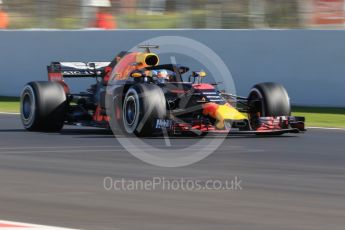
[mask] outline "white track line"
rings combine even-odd
[[[307,127],[307,129],[317,129],[332,130],[340,130],[345,131],[345,128],[339,128],[325,127]]]
[[[20,115],[20,113],[14,113],[4,112],[0,112],[0,114],[9,115]]]
[[[27,223],[16,222],[0,220],[0,230],[29,230],[27,229],[34,230],[75,230],[77,229],[61,228],[62,227],[48,226],[38,225]]]

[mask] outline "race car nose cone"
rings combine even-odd
[[[215,123],[217,129],[224,129],[225,126],[224,121],[227,120],[242,120],[246,119],[246,117],[236,109],[230,105],[228,104],[221,105],[214,103],[207,103],[203,105],[203,114],[211,117],[215,119],[216,119],[216,125]]]

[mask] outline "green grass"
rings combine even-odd
[[[293,113],[292,115],[298,116],[302,116],[306,117],[306,125],[309,126],[330,127],[332,127],[345,128],[345,108],[339,108],[317,107],[293,107]]]
[[[6,97],[0,96],[0,112],[7,112],[18,113],[19,111],[19,98],[17,97]]]
[[[297,116],[302,116],[306,117],[306,126],[332,127],[336,127],[345,128],[345,108],[338,108],[316,107],[306,107],[294,106],[292,115]],[[4,97],[0,96],[0,112],[19,112],[19,97]]]

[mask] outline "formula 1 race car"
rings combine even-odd
[[[140,46],[145,48],[145,52],[122,52],[111,62],[52,62],[48,67],[48,81],[31,82],[24,86],[21,96],[21,120],[26,130],[55,132],[61,130],[64,124],[90,126],[108,128],[126,134],[134,134],[138,136],[147,136],[167,134],[172,135],[190,134],[203,135],[210,133],[272,134],[295,133],[305,130],[303,117],[296,117],[290,116],[291,112],[289,97],[283,86],[276,83],[262,83],[254,85],[250,91],[248,97],[242,97],[218,90],[216,83],[204,83],[207,75],[204,71],[192,71],[188,76],[189,68],[185,66],[174,64],[159,64],[159,56],[149,50],[158,46]],[[96,83],[84,92],[76,94],[71,92],[69,87],[63,79],[68,78],[83,78],[91,77],[96,79]]]

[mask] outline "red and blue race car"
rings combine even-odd
[[[21,96],[21,119],[24,126],[27,130],[56,132],[61,130],[65,124],[110,128],[115,131],[140,136],[162,135],[164,133],[171,135],[179,135],[184,134],[203,135],[211,133],[236,134],[270,134],[297,133],[305,130],[303,117],[297,117],[291,116],[291,108],[288,94],[282,85],[270,82],[255,84],[246,98],[218,90],[216,83],[206,83],[207,74],[203,71],[190,71],[188,67],[176,64],[159,64],[159,58],[157,54],[151,52],[150,48],[158,48],[150,46],[145,46],[145,52],[122,52],[111,62],[52,62],[48,67],[48,81],[31,82],[24,86]],[[95,78],[96,82],[89,87],[86,92],[72,93],[65,81],[66,78],[83,78],[86,77]]]

